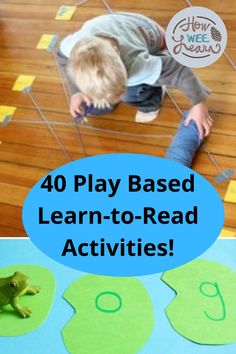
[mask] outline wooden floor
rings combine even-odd
[[[61,38],[67,34],[78,29],[84,21],[94,16],[102,14],[106,11],[101,1],[93,0],[78,8],[71,21],[55,21],[54,17],[60,5],[73,5],[73,0],[0,0],[0,105],[16,106],[17,110],[13,120],[9,125],[0,128],[0,236],[25,236],[21,220],[21,207],[30,188],[49,171],[67,162],[65,157],[52,136],[44,125],[32,123],[40,120],[38,113],[33,108],[27,96],[19,92],[12,92],[11,87],[19,74],[36,75],[36,80],[33,86],[33,94],[46,114],[49,120],[56,122],[71,122],[66,102],[53,59],[49,53],[35,49],[41,35],[45,33],[59,34]],[[216,124],[208,141],[208,145],[222,169],[232,168],[236,169],[236,73],[223,55],[218,62],[197,72],[207,85],[211,88],[213,93],[209,101],[209,107]],[[123,104],[112,114],[99,118],[90,118],[88,123],[97,127],[126,132],[154,134],[174,134],[181,118],[167,97],[159,118],[152,124],[141,125],[134,123],[135,110]],[[83,128],[82,133],[87,155],[118,152],[132,152],[163,156],[171,139],[130,137],[107,132],[97,132]],[[185,0],[155,0],[151,1],[141,0],[109,0],[113,10],[131,11],[145,14],[153,18],[165,27],[173,15],[186,6]],[[227,52],[236,64],[236,0],[219,1],[211,0],[192,0],[193,5],[209,7],[220,14],[228,28],[228,43]],[[84,156],[75,127],[55,124],[55,129],[74,159],[78,159]],[[202,148],[198,154],[193,168],[213,183],[217,171]],[[225,228],[236,232],[236,204],[225,202]],[[187,100],[178,92],[172,92],[181,108],[188,108]],[[227,181],[216,187],[223,199],[228,185]],[[31,122],[23,124],[25,120]]]

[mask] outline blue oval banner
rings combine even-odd
[[[224,208],[219,194],[207,180],[194,171],[170,160],[145,155],[131,154],[109,154],[86,158],[67,164],[53,171],[38,182],[28,194],[23,209],[23,221],[25,229],[30,238],[39,249],[53,259],[65,265],[85,272],[113,276],[134,276],[151,274],[168,270],[184,264],[196,258],[209,248],[219,235],[224,222]]]

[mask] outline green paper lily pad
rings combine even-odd
[[[166,313],[172,326],[179,334],[192,341],[200,344],[211,345],[228,344],[236,341],[236,273],[233,269],[214,261],[199,259],[170,271],[164,273],[162,280],[173,289],[176,291],[177,295],[170,305],[166,308]]]
[[[154,314],[151,300],[146,290],[140,281],[134,278],[103,277],[103,276],[88,275],[80,278],[69,287],[64,296],[64,298],[76,309],[76,314],[62,330],[63,338],[69,353],[74,354],[88,354],[92,353],[101,354],[112,354],[116,353],[129,354],[138,353],[149,338],[154,324]]]
[[[39,293],[35,295],[25,295],[20,298],[20,304],[25,307],[29,307],[32,311],[31,316],[27,318],[20,317],[13,308],[9,305],[3,307],[3,312],[0,313],[0,336],[17,336],[29,333],[33,331],[45,321],[49,313],[53,303],[55,288],[55,284],[54,277],[51,271],[44,267],[32,265],[15,265],[4,268],[0,268],[0,278],[8,277],[12,275],[17,271],[18,271],[28,276],[30,285],[36,285],[42,287]]]

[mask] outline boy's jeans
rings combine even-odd
[[[173,139],[171,144],[168,149],[166,153],[166,157],[170,159],[180,163],[188,167],[191,167],[193,160],[198,149],[202,143],[202,140],[200,140],[198,129],[195,122],[191,121],[188,126],[185,126],[185,121],[188,115],[188,112],[184,112],[183,118],[180,124],[176,134]]]
[[[144,84],[140,85],[131,87],[128,87],[122,101],[127,103],[130,105],[134,106],[139,110],[143,112],[150,112],[155,111],[161,106],[162,100],[162,87],[155,87]],[[64,72],[67,79],[69,88],[72,95],[73,94],[79,92],[79,90],[72,80],[70,78],[67,73],[66,68],[68,60],[58,49],[57,55],[57,59],[59,64],[62,68]],[[101,109],[94,108],[90,114],[93,115],[100,115],[111,112],[115,109],[116,105],[114,105],[109,108]]]

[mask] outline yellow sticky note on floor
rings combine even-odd
[[[229,202],[236,203],[236,181],[230,181],[226,194],[224,198],[224,201]]]
[[[59,9],[55,18],[57,20],[70,20],[75,12],[77,8],[76,6],[61,6]]]
[[[3,125],[7,124],[16,110],[16,107],[10,106],[0,106],[0,123]]]
[[[33,82],[34,82],[35,78],[35,76],[24,75],[20,75],[15,82],[14,86],[13,87],[13,91],[18,91],[29,92]]]
[[[56,35],[43,34],[40,39],[38,43],[36,48],[42,50],[52,50],[56,43],[59,37],[60,36]]]
[[[223,228],[219,236],[219,237],[223,238],[224,237],[232,237],[230,238],[236,237],[236,232],[233,231],[225,228]]]

